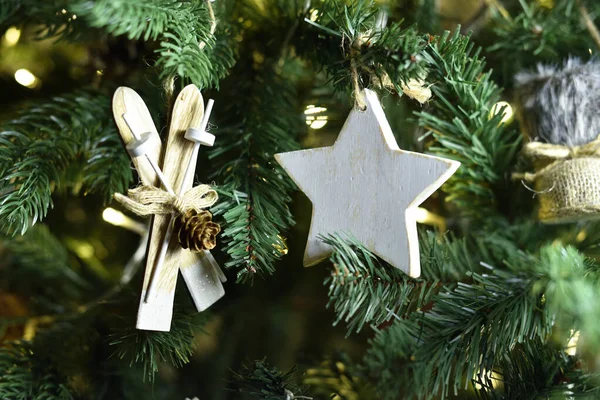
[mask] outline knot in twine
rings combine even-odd
[[[117,193],[113,196],[116,200],[129,210],[140,216],[147,216],[153,214],[165,215],[174,213],[182,215],[191,210],[198,212],[203,209],[215,204],[218,198],[216,191],[212,189],[207,185],[199,185],[192,188],[185,192],[181,197],[170,193],[162,189],[152,186],[143,185],[143,186],[128,190],[128,196]]]
[[[218,198],[217,192],[206,185],[198,185],[185,192],[181,197],[154,186],[141,186],[128,191],[128,196],[117,193],[113,197],[126,208],[138,215],[143,216],[154,214],[164,215],[169,214],[176,214],[173,221],[179,243],[185,249],[197,252],[213,249],[216,245],[216,237],[220,231],[220,225],[212,221],[212,214],[204,209],[214,204]]]

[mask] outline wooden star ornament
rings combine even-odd
[[[362,93],[366,102],[365,111],[354,108],[349,115],[336,141],[333,146],[276,154],[275,158],[288,174],[313,203],[312,220],[304,258],[304,266],[313,265],[330,256],[331,250],[319,237],[334,232],[348,232],[376,255],[412,277],[420,276],[420,265],[418,239],[416,224],[416,208],[448,179],[460,166],[459,162],[438,157],[400,150],[376,94],[366,88]]]

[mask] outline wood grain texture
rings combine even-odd
[[[333,232],[349,233],[375,254],[412,277],[419,277],[420,271],[418,238],[414,210],[456,171],[461,163],[451,160],[400,150],[397,144],[376,94],[368,89],[362,92],[368,106],[365,111],[353,109],[347,119],[334,145],[329,147],[281,153],[274,156],[313,204],[312,220],[304,260],[305,266],[313,265],[330,256],[331,249],[318,238]]]
[[[150,158],[159,165],[163,164],[161,158],[162,146],[160,138],[149,111],[142,98],[132,89],[125,87],[120,87],[114,92],[112,106],[114,119],[120,133],[121,139],[125,147],[132,142],[134,138],[128,126],[123,118],[123,114],[130,113],[136,116],[140,127],[143,127],[145,132],[150,132],[151,151],[147,153]],[[143,184],[148,185],[157,186],[159,182],[156,173],[145,156],[131,158],[133,163]]]
[[[206,309],[225,294],[221,281],[225,281],[219,267],[210,252],[194,253],[183,249],[173,240],[170,245],[162,267],[156,277],[157,281],[156,294],[144,302],[146,292],[161,242],[171,217],[158,215],[153,218],[147,255],[144,281],[138,313],[137,329],[169,331],[171,322],[175,288],[177,280],[177,271],[180,270],[196,306],[200,312]],[[184,135],[187,128],[199,126],[203,116],[204,105],[201,94],[195,86],[190,85],[182,91],[175,102],[162,170],[172,187],[178,188],[184,178],[185,169],[192,153],[193,143],[185,139]],[[113,112],[125,145],[134,138],[122,117],[125,112],[130,113],[135,112],[140,126],[151,127],[158,140],[156,147],[152,152],[152,157],[162,152],[159,138],[148,111],[142,99],[130,88],[119,88],[113,98]],[[133,161],[144,184],[158,185],[158,178],[147,160],[143,157],[134,157]],[[185,183],[185,188],[190,189],[193,183],[193,175]]]

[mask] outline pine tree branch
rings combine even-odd
[[[32,297],[32,305],[46,311],[62,308],[68,304],[80,299],[85,291],[89,289],[89,284],[80,277],[73,268],[68,252],[56,237],[52,235],[46,226],[40,224],[29,230],[25,235],[6,239],[2,243],[5,250],[3,266],[0,270],[0,275],[4,290]]]
[[[372,0],[355,0],[347,3],[336,0],[327,0],[320,6],[319,13],[314,20],[305,20],[305,34],[312,34],[309,40],[304,39],[296,44],[300,52],[324,66],[331,81],[337,90],[346,93],[352,85],[352,69],[357,70],[360,85],[367,87],[372,83],[380,87],[385,87],[402,94],[402,84],[412,79],[423,79],[427,74],[427,66],[421,55],[427,45],[427,36],[418,33],[416,27],[402,28],[400,23],[393,23],[385,29],[377,25],[377,16],[378,8]]]
[[[98,0],[94,2],[84,1],[76,2],[70,7],[92,27],[102,28],[114,35],[126,35],[129,39],[158,40],[160,45],[156,51],[158,55],[156,65],[160,70],[161,79],[170,79],[175,76],[186,78],[201,88],[218,87],[219,80],[223,78],[235,63],[233,40],[226,38],[224,29],[219,32],[219,41],[215,36],[215,24],[214,15],[203,1],[185,2],[170,0],[132,0],[122,4],[109,0]]]
[[[436,154],[460,161],[462,165],[452,178],[441,188],[450,195],[448,199],[458,206],[463,214],[470,217],[488,216],[498,213],[499,194],[505,191],[508,184],[506,176],[514,164],[516,155],[520,147],[520,137],[516,131],[501,123],[502,111],[494,116],[489,115],[495,103],[499,100],[500,90],[496,84],[492,82],[489,71],[485,72],[485,64],[479,54],[481,50],[474,50],[469,38],[461,35],[457,32],[453,35],[447,33],[431,42],[424,57],[431,69],[427,81],[432,85],[433,99],[428,110],[417,113],[419,124],[431,132],[438,143],[429,149]]]
[[[540,2],[531,2],[519,1],[520,11],[513,19],[496,18],[493,30],[496,36],[490,39],[489,51],[498,53],[494,60],[501,64],[507,82],[511,82],[514,74],[522,69],[529,68],[538,63],[550,62],[555,63],[559,60],[574,56],[585,58],[590,56],[589,49],[595,47],[595,41],[588,31],[585,24],[582,20],[576,0],[557,1],[552,7],[546,7]]]
[[[299,108],[297,96],[289,75],[285,72],[287,60],[283,59],[278,66],[265,66],[264,70],[254,72],[247,78],[236,82],[235,97],[222,111],[231,125],[219,128],[220,145],[211,152],[210,157],[218,160],[219,167],[212,178],[223,183],[220,189],[221,200],[213,209],[216,215],[222,215],[225,221],[225,227],[221,236],[230,259],[225,266],[238,269],[238,281],[251,282],[256,274],[270,274],[274,272],[274,262],[281,257],[285,244],[282,234],[294,223],[288,207],[290,193],[295,186],[289,179],[283,178],[284,173],[273,158],[273,154],[296,149],[297,145],[293,137],[302,130],[303,122],[294,111]]]
[[[254,399],[275,400],[313,399],[311,397],[302,395],[302,391],[293,381],[295,369],[283,373],[262,360],[263,361],[255,361],[252,366],[245,367],[239,372],[234,372],[234,380],[233,385],[229,390],[233,392],[244,394]]]
[[[176,367],[180,367],[188,363],[195,348],[195,333],[201,330],[208,320],[206,313],[199,313],[195,311],[183,310],[176,304],[170,332],[146,331],[136,329],[131,323],[134,317],[132,314],[129,321],[121,321],[110,335],[109,345],[114,346],[113,355],[126,362],[130,367],[136,364],[143,366],[144,378],[153,382],[160,363],[166,362]]]
[[[544,247],[538,257],[525,254],[514,254],[504,270],[490,268],[490,274],[472,274],[473,284],[460,283],[455,289],[447,288],[435,296],[433,310],[419,314],[415,313],[407,320],[398,320],[391,329],[379,333],[365,359],[365,368],[373,373],[383,368],[407,368],[404,373],[411,377],[411,383],[417,382],[407,394],[427,398],[440,394],[444,398],[464,387],[475,377],[480,379],[495,368],[517,345],[534,341],[545,341],[556,325],[566,330],[573,328],[580,329],[582,336],[591,341],[591,349],[598,348],[597,338],[600,327],[596,317],[600,302],[591,301],[590,293],[598,289],[598,283],[585,278],[589,268],[580,254],[572,248],[557,246]],[[386,379],[391,372],[385,372],[377,386],[386,399],[397,393],[399,382]],[[396,354],[385,354],[392,345],[405,349]],[[585,297],[587,304],[586,308],[577,307]]]
[[[38,359],[34,353],[31,345],[26,342],[17,342],[0,348],[0,398],[18,400],[73,400],[74,398],[68,389],[64,378],[59,376],[52,367],[48,367]]]
[[[24,1],[16,0],[0,0],[0,27],[4,26],[18,11]]]
[[[52,205],[51,195],[58,186],[75,186],[80,182],[70,182],[64,173],[69,166],[81,159],[91,161],[84,169],[83,180],[89,192],[100,191],[107,200],[115,191],[120,191],[127,187],[132,179],[132,173],[123,150],[119,153],[114,146],[119,140],[111,118],[109,99],[101,94],[93,91],[80,90],[73,93],[56,97],[45,103],[25,109],[17,118],[3,124],[0,128],[0,178],[0,224],[3,230],[11,234],[24,233],[30,226],[43,219]],[[104,143],[112,145],[111,150],[103,149]]]
[[[479,398],[486,400],[514,400],[528,398],[536,399],[543,398],[598,398],[600,389],[595,385],[599,374],[587,372],[581,368],[581,363],[574,357],[568,355],[561,349],[537,340],[516,346],[509,356],[502,358],[495,370],[476,378],[474,382]]]
[[[445,284],[451,285],[453,281],[465,276],[466,272],[474,269],[478,261],[474,261],[464,240],[457,240],[446,238],[441,239],[431,232],[423,232],[421,236],[421,258],[423,270],[423,277],[419,279],[410,278],[397,269],[380,260],[355,240],[344,235],[334,234],[324,238],[324,242],[333,248],[331,259],[333,267],[332,275],[325,279],[325,285],[329,286],[329,301],[328,306],[332,306],[337,315],[334,325],[343,320],[348,324],[348,334],[354,330],[358,332],[367,324],[379,325],[398,316],[402,317],[427,306],[440,288]]]
[[[99,134],[91,144],[87,153],[87,162],[83,171],[83,179],[84,191],[99,194],[107,202],[111,199],[115,192],[124,193],[128,188],[129,184],[133,179],[132,171],[128,154],[123,149],[119,134],[116,130],[115,125],[111,125],[100,127],[97,132]]]

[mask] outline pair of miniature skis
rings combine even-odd
[[[143,185],[161,187],[171,193],[179,194],[192,188],[197,156],[200,145],[212,146],[214,139],[206,130],[212,102],[207,106],[206,115],[202,95],[196,86],[188,85],[180,93],[175,101],[165,151],[148,109],[140,96],[130,88],[120,87],[113,96],[113,113],[123,142],[129,153]],[[141,330],[169,331],[173,312],[174,292],[180,270],[198,311],[204,311],[224,295],[223,283],[227,279],[209,251],[193,252],[182,248],[175,240],[171,240],[172,226],[171,215],[153,215],[147,252],[145,273],[136,326]]]

